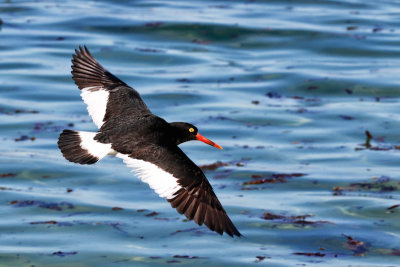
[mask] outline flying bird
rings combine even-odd
[[[108,155],[113,155],[121,159],[141,180],[149,185],[159,196],[164,198],[181,214],[200,225],[204,224],[211,230],[221,235],[225,232],[230,236],[242,236],[232,222],[215,194],[211,185],[202,171],[177,145],[192,140],[198,140],[217,148],[222,149],[219,145],[202,136],[194,125],[184,122],[168,122],[152,113],[142,99],[137,91],[106,70],[91,54],[86,46],[75,50],[72,61],[72,75],[75,83],[81,91],[81,97],[86,104],[88,112],[99,130],[95,132],[65,130],[60,134],[58,145],[64,157],[71,162],[82,164],[93,164]]]

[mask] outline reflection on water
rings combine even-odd
[[[56,264],[82,266],[121,264],[163,265],[174,264],[241,265],[259,263],[274,266],[315,265],[393,265],[400,255],[399,226],[400,213],[398,168],[399,156],[399,39],[396,1],[302,1],[141,1],[51,2],[3,1],[0,5],[0,68],[1,76],[0,121],[2,144],[0,151],[1,228],[0,233],[1,263],[7,266],[52,266]],[[245,238],[233,239],[216,235],[203,226],[188,222],[144,184],[134,177],[119,159],[109,157],[92,166],[73,165],[62,158],[56,144],[61,129],[96,130],[70,76],[70,60],[73,49],[85,43],[104,66],[139,91],[153,112],[171,121],[187,121],[195,124],[203,134],[224,147],[221,152],[196,142],[181,145],[182,149],[198,164],[202,165],[222,203]],[[366,131],[371,135],[368,147]]]

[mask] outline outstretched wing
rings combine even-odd
[[[159,148],[155,149],[150,146],[140,151],[135,151],[133,155],[128,155],[119,153],[117,156],[123,159],[125,164],[132,169],[141,180],[149,184],[152,189],[161,197],[165,198],[180,214],[184,214],[189,220],[193,220],[200,225],[204,224],[210,229],[222,235],[224,232],[231,236],[242,236],[228,216],[214,192],[210,184],[201,169],[190,160],[178,147],[170,148]]]
[[[79,47],[79,50],[75,50],[76,55],[73,55],[72,64],[72,71],[73,79],[80,90],[82,99],[86,103],[89,114],[99,129],[106,121],[116,117],[124,113],[129,114],[133,116],[151,113],[137,91],[130,87],[122,81],[109,72],[100,64],[94,58],[85,45],[84,48]]]

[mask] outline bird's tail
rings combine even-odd
[[[72,162],[82,164],[93,164],[100,160],[108,154],[113,152],[111,144],[107,144],[101,143],[93,139],[98,133],[81,131],[64,130],[60,135],[58,142],[58,146],[66,159]]]

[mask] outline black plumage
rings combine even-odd
[[[94,92],[101,90],[109,93],[101,126],[94,140],[102,144],[111,144],[112,151],[128,156],[133,159],[141,160],[153,164],[175,178],[180,188],[167,200],[180,214],[184,214],[189,220],[193,220],[200,225],[204,224],[210,229],[222,235],[224,232],[231,236],[242,236],[233,224],[215,194],[211,186],[201,169],[188,158],[178,145],[184,142],[192,140],[199,140],[219,148],[216,144],[198,134],[198,128],[188,123],[180,122],[168,123],[163,119],[151,113],[137,91],[130,87],[106,70],[95,60],[86,47],[79,47],[72,59],[72,76],[79,89]],[[60,137],[59,146],[67,160],[74,161],[76,157],[63,152],[68,150],[72,153],[79,149],[74,145],[68,145],[68,135],[63,132]],[[85,158],[88,163],[95,162],[95,159]]]

